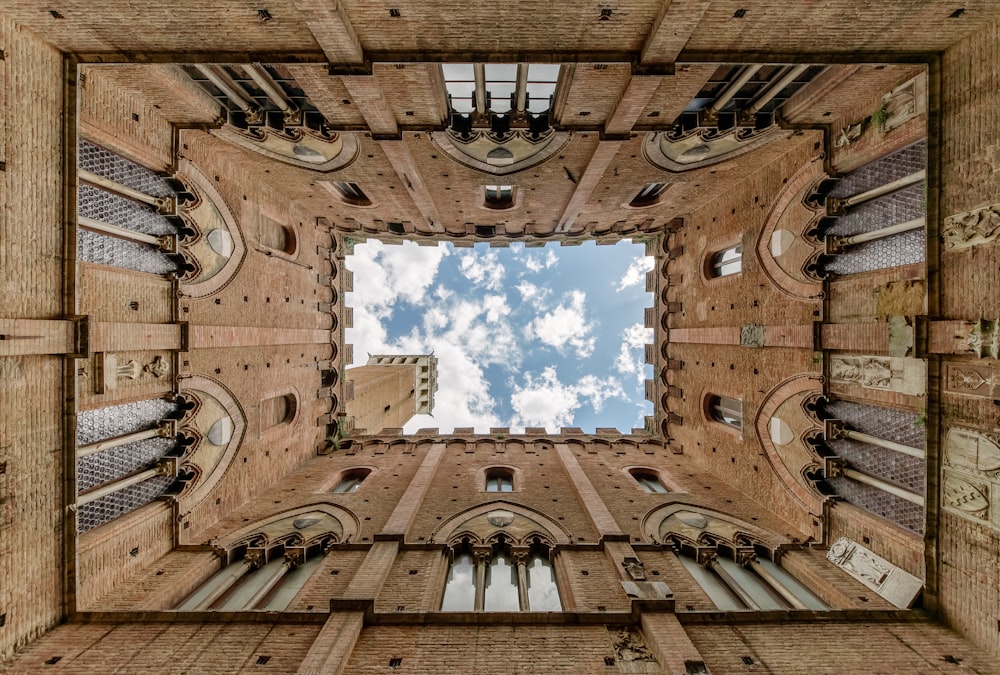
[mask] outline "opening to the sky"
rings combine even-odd
[[[645,364],[644,344],[652,342],[653,330],[643,326],[644,310],[654,302],[645,289],[645,275],[654,265],[643,244],[625,240],[616,244],[530,247],[514,242],[507,248],[491,248],[485,243],[462,249],[448,242],[426,247],[408,241],[400,245],[371,240],[355,245],[345,264],[354,274],[354,289],[345,300],[353,309],[353,328],[347,329],[346,340],[353,345],[354,365],[364,365],[369,354],[434,354],[438,359],[438,386],[432,416],[416,415],[403,429],[408,435],[424,427],[449,432],[458,427],[474,427],[477,433],[488,433],[490,428],[509,427],[512,433],[522,433],[526,427],[543,427],[552,434],[564,427],[579,427],[589,433],[602,426],[626,431],[644,426],[646,416],[653,413],[652,403],[645,400],[644,381],[652,376],[652,367]]]

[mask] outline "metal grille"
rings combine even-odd
[[[148,206],[87,184],[80,184],[78,194],[78,203],[79,215],[88,217],[135,231],[153,235],[170,234],[175,233],[176,229],[165,216],[160,215]]]
[[[875,188],[911,174],[925,168],[926,164],[926,142],[922,141],[918,143],[886,156],[857,169],[841,179],[831,193],[833,197],[843,198]]]
[[[845,236],[877,230],[924,216],[926,212],[925,185],[921,183],[913,185],[857,207],[835,221],[828,235]],[[852,247],[845,253],[837,255],[826,266],[826,271],[843,275],[923,262],[925,258],[925,231],[918,229]],[[926,165],[926,144],[921,142],[873,162],[856,170],[840,181],[830,195],[843,198],[875,188],[924,169]]]
[[[79,412],[77,416],[77,445],[85,445],[130,433],[152,428],[177,409],[176,405],[164,399],[149,399],[142,401],[127,403]]]
[[[918,415],[914,412],[883,408],[871,405],[839,400],[832,400],[825,407],[827,412],[834,418],[845,421],[855,430],[885,439],[895,441],[912,447],[923,448],[925,443],[926,429],[918,424]]]
[[[922,534],[924,530],[924,508],[918,505],[873,487],[845,478],[828,479],[829,484],[836,490],[837,494],[854,504],[873,513],[886,518],[918,534]]]
[[[77,485],[80,492],[95,486],[117,480],[136,471],[153,468],[158,460],[168,453],[176,444],[175,438],[155,438],[132,443],[80,458],[77,463]]]
[[[166,274],[176,270],[176,266],[166,254],[151,246],[114,237],[91,232],[80,228],[78,232],[78,259],[82,261],[155,274]]]
[[[78,167],[150,195],[159,197],[171,194],[172,190],[167,179],[146,168],[136,164],[104,148],[82,140],[79,144]]]
[[[83,533],[110,521],[117,517],[136,509],[164,494],[172,482],[172,478],[158,476],[121,490],[79,507],[77,515],[77,524],[78,532]]]
[[[851,467],[866,474],[878,477],[922,495],[926,492],[924,484],[926,469],[925,460],[888,449],[863,443],[849,439],[837,439],[828,444],[835,453],[848,462]]]

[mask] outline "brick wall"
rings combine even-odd
[[[59,385],[65,364],[59,356],[0,357],[0,492],[0,614],[5,618],[0,629],[0,659],[55,624],[63,614],[63,461],[60,451],[63,439],[63,398]],[[59,318],[63,311],[62,167],[60,146],[62,138],[62,62],[59,54],[22,26],[0,16],[0,90],[3,100],[0,112],[0,159],[4,164],[0,176],[0,286],[3,298],[0,311],[1,318]]]

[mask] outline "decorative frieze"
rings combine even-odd
[[[897,567],[869,549],[846,537],[841,537],[831,547],[827,555],[828,559],[857,580],[899,608],[906,608],[910,607],[922,589],[923,584],[920,579]]]
[[[941,233],[942,240],[946,250],[962,250],[996,241],[1000,234],[1000,204],[991,205],[952,215],[945,218]]]
[[[873,356],[832,356],[830,362],[830,381],[836,383],[856,384],[868,389],[889,391],[923,397],[926,393],[926,365],[921,359]]]

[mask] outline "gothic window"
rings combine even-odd
[[[77,527],[79,532],[86,532],[149,503],[169,491],[177,479],[177,462],[173,456],[178,448],[176,420],[183,414],[185,402],[150,399],[83,411],[77,415]],[[137,369],[141,367],[130,361],[128,365],[118,365],[119,370],[128,368]]]
[[[253,610],[284,611],[308,579],[319,567],[323,559],[323,546],[316,545],[309,547],[280,545],[272,548],[247,547],[237,559],[215,574],[179,605],[177,609],[190,611],[201,610],[242,611]]]
[[[514,186],[510,185],[485,185],[485,206],[488,208],[501,210],[511,208],[514,204]]]
[[[471,113],[505,115],[513,111],[520,113],[544,114],[550,109],[558,78],[560,66],[556,64],[478,64],[442,64],[447,94],[452,112],[463,116]]]
[[[716,278],[739,274],[742,270],[742,245],[737,245],[718,251],[711,255],[707,269],[709,278]]]
[[[721,610],[772,610],[797,609],[826,610],[828,606],[790,573],[779,565],[764,557],[759,558],[751,552],[724,552],[721,548],[717,551],[702,549],[698,552],[698,559],[686,553],[677,553],[678,559],[714,604]]]
[[[667,494],[669,491],[655,471],[648,469],[631,469],[629,473],[647,493]]]
[[[500,612],[531,611],[562,611],[554,570],[550,560],[551,550],[543,544],[537,542],[531,546],[510,545],[501,541],[493,545],[472,547],[467,543],[463,543],[453,550],[442,603],[442,611],[496,611]]]
[[[486,471],[486,492],[513,492],[513,471],[503,468],[493,468]]]
[[[359,186],[357,183],[351,182],[338,181],[333,183],[335,188],[345,202],[352,205],[361,206],[368,206],[372,204],[371,200]]]
[[[297,410],[297,401],[295,395],[291,393],[281,395],[272,397],[266,399],[261,402],[261,430],[263,431],[279,425],[290,424],[294,418]]]
[[[706,401],[706,411],[711,419],[737,430],[742,431],[743,416],[742,407],[742,401],[725,396],[713,395],[709,395]]]
[[[363,482],[371,472],[369,469],[352,469],[345,472],[337,484],[332,491],[334,493],[352,493],[357,491]]]
[[[651,183],[644,186],[633,198],[628,205],[635,208],[647,207],[657,204],[668,185],[667,183]]]

